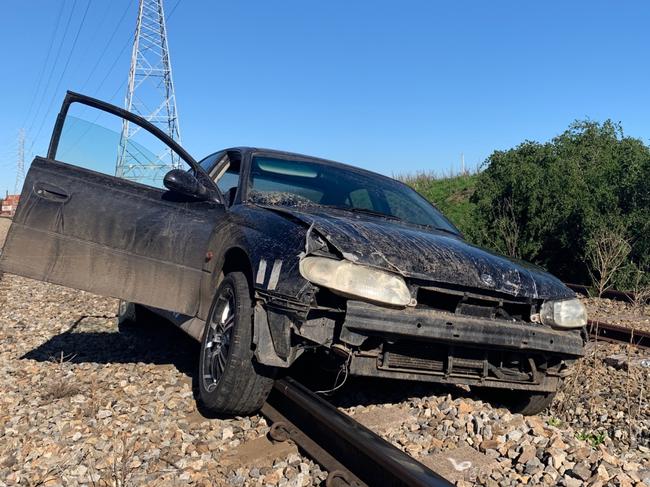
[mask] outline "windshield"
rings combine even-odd
[[[263,156],[255,156],[252,162],[249,188],[249,199],[259,204],[293,206],[325,206],[369,214],[379,214],[409,223],[430,227],[458,234],[458,230],[437,210],[416,192],[409,187],[388,178],[312,161],[292,160]]]

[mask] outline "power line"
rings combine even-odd
[[[52,33],[52,38],[49,44],[46,56],[45,61],[42,65],[37,84],[34,94],[31,98],[30,104],[23,121],[22,126],[25,126],[31,114],[37,96],[41,88],[46,68],[49,63],[58,30],[59,30],[60,22],[64,10],[65,2],[61,0],[60,6],[55,23],[55,27]]]
[[[133,1],[131,0],[124,11],[104,48],[100,57],[85,82],[83,86],[79,91],[83,92],[85,86],[91,78],[93,73],[99,65],[102,57],[104,56],[110,44],[114,38],[119,26],[123,21]],[[132,43],[132,38],[128,37],[99,84],[94,91],[99,92],[117,65],[127,48]],[[93,125],[99,120],[101,113],[96,115],[89,125],[79,137],[70,145],[69,150],[75,148],[88,133]],[[110,96],[104,100],[110,103],[123,88],[127,81],[125,78]],[[179,5],[181,0],[177,0],[167,16],[166,14],[166,20],[169,21]]]
[[[120,59],[122,55],[130,44],[131,42],[131,38],[128,38],[126,43],[123,46],[107,72],[98,87],[96,91],[99,91],[106,81],[114,69]]]
[[[17,166],[16,164],[16,178],[15,185],[14,194],[19,194],[25,176],[24,171],[25,149],[25,131],[21,128],[19,132],[18,139]]]
[[[172,8],[169,13],[166,17],[166,21],[169,22],[169,21],[179,4],[181,0],[177,0],[175,4]]]
[[[34,139],[30,147],[30,151],[39,136],[49,113],[50,113],[54,103],[57,99],[58,91],[75,49],[78,39],[83,27],[89,8],[91,4],[91,0],[88,0],[85,10],[75,36],[65,64],[57,82],[53,95]]]
[[[37,110],[33,120],[26,132],[31,133],[40,112],[40,109],[43,104],[47,92],[55,69],[58,64],[58,60],[60,56],[74,11],[77,0],[74,1],[67,20],[62,37],[57,50],[54,61],[48,75],[47,81],[45,87],[37,105]]]
[[[108,41],[105,45],[95,64],[91,70],[87,78],[82,85],[80,89],[82,93],[86,86],[94,74],[101,62],[108,49],[125,18],[134,0],[128,1],[128,3],[126,8],[122,14],[120,18],[116,24],[114,29]]]
[[[111,2],[105,2],[106,6],[105,10],[98,15],[100,19],[98,23],[93,23],[92,27],[91,36],[85,43],[85,48],[80,57],[80,63],[85,60],[89,52],[92,50],[95,54],[99,43],[95,41],[101,32],[101,30],[109,17],[109,13],[112,9],[113,6]],[[93,56],[93,60],[94,58],[97,56]]]

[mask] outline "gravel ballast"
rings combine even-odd
[[[0,485],[214,485],[299,486],[320,485],[327,474],[289,445],[270,445],[263,440],[269,428],[261,416],[241,418],[206,418],[197,408],[193,380],[199,346],[180,331],[163,324],[118,329],[115,317],[117,301],[5,274],[0,283]],[[647,398],[649,369],[634,360],[648,358],[647,352],[629,351],[625,346],[598,344],[591,347],[562,388],[549,412],[527,418],[477,400],[467,388],[439,388],[389,381],[351,381],[330,400],[401,449],[444,473],[460,485],[650,485],[649,412]]]

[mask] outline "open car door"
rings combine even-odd
[[[202,269],[206,261],[206,251],[215,226],[225,214],[219,190],[192,157],[172,139],[151,123],[125,110],[86,96],[68,92],[59,114],[51,140],[47,158],[36,157],[32,163],[25,180],[17,209],[0,257],[0,269],[9,273],[135,302],[193,316],[197,310]],[[91,149],[109,145],[118,157],[129,154],[129,162],[118,167],[134,169],[122,178],[73,165],[61,161],[94,159],[89,153],[67,144],[68,158],[60,154],[62,132],[74,132],[81,141],[88,140],[78,122],[67,115],[73,103],[84,110],[115,118],[124,129],[114,148],[104,140],[91,140]],[[147,161],[162,168],[159,157],[138,144],[131,146],[123,134],[139,131],[159,143],[175,161],[174,166],[187,165],[188,176],[195,178],[201,191],[196,197],[154,186],[161,181],[147,181],[135,175],[135,170],[146,166]],[[114,172],[115,161],[109,172]]]

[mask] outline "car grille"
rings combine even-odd
[[[432,309],[463,315],[492,319],[500,319],[510,321],[530,322],[531,314],[539,303],[529,298],[515,298],[495,293],[490,295],[481,290],[459,288],[448,288],[436,286],[420,286],[417,291],[417,303],[419,308]]]

